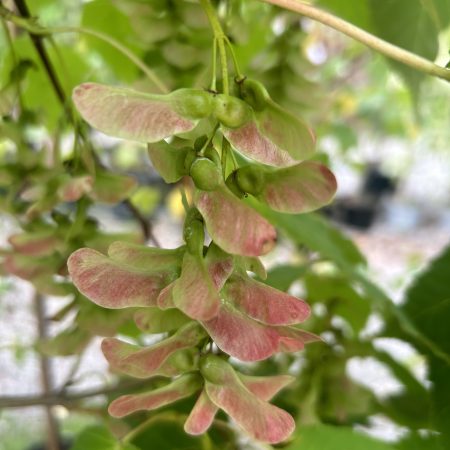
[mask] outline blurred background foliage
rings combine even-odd
[[[396,303],[391,300],[391,286],[373,282],[365,256],[348,235],[351,229],[334,221],[350,216],[347,195],[359,195],[348,179],[362,177],[372,164],[397,181],[407,176],[417,159],[418,152],[435,154],[448,164],[450,135],[450,86],[388,60],[346,37],[304,18],[256,0],[215,1],[243,72],[263,82],[275,101],[310,121],[318,136],[318,157],[330,163],[341,185],[337,203],[324,214],[291,216],[260,210],[281,232],[279,250],[265,260],[270,268],[267,283],[302,296],[314,307],[307,328],[323,337],[325,343],[312,346],[300,354],[281,356],[241,368],[257,374],[294,373],[298,379],[274,401],[293,414],[299,424],[292,441],[277,447],[293,450],[363,449],[372,450],[444,450],[450,448],[450,326],[450,249],[446,249],[397,293]],[[10,272],[31,282],[42,295],[58,295],[54,321],[64,323],[48,338],[40,339],[33,348],[57,358],[84,352],[93,336],[121,334],[144,341],[126,314],[103,310],[84,300],[66,281],[65,260],[72,250],[87,245],[103,250],[115,239],[142,241],[133,211],[154,223],[162,246],[174,246],[179,236],[182,210],[177,186],[165,186],[151,168],[144,147],[99,135],[72,121],[60,99],[27,32],[4,21],[0,39],[0,208],[9,225],[2,226],[3,240],[21,228],[32,242],[38,236],[52,237],[51,251],[22,256],[19,247],[3,249],[2,297],[12,290]],[[28,0],[29,11],[42,27],[85,27],[113,38],[144,62],[171,90],[182,87],[209,87],[212,33],[199,3],[185,0]],[[251,442],[220,420],[205,437],[187,437],[182,430],[182,419],[192,405],[192,398],[157,412],[138,415],[120,423],[107,417],[105,402],[66,404],[58,416],[63,436],[74,439],[73,450],[118,449],[116,437],[148,416],[155,419],[126,449],[204,449],[267,448]],[[445,0],[317,0],[315,4],[393,43],[444,65],[449,58],[450,3]],[[124,85],[148,92],[160,91],[123,53],[99,38],[74,31],[53,33],[45,39],[45,48],[67,99],[74,85],[87,81]],[[45,435],[42,427],[23,429],[23,419],[4,408],[0,413],[0,449],[21,450]],[[103,181],[99,181],[87,200],[72,202],[58,194],[78,163],[88,168],[99,163],[105,170]],[[392,391],[383,390],[384,379],[381,375],[371,383],[352,375],[351,367],[357,362],[365,361],[383,369],[396,384]],[[14,353],[17,363],[30,356],[31,349],[18,344],[1,346],[1,354]],[[367,187],[358,205],[374,209],[379,198]],[[445,193],[435,201],[435,208],[448,209],[449,180],[444,180]],[[424,170],[416,180],[432,186],[443,180]],[[407,345],[409,358],[399,358],[389,345]],[[395,426],[394,436],[383,433],[383,429]],[[3,1],[4,6],[14,10],[14,1]],[[71,389],[78,379],[74,377],[64,389]],[[128,183],[130,176],[137,180],[137,185]],[[1,389],[1,395],[18,394]],[[26,295],[19,290],[16,302]],[[106,194],[121,191],[111,199]]]

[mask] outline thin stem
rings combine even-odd
[[[0,4],[0,16],[20,27],[29,32],[32,36],[43,37],[54,34],[67,33],[79,33],[95,37],[109,44],[125,56],[139,68],[154,84],[162,93],[168,93],[169,89],[146,64],[141,61],[136,55],[118,41],[111,37],[101,32],[87,28],[81,27],[73,27],[69,26],[65,27],[52,27],[44,28],[17,15]]]
[[[153,83],[159,90],[160,92],[165,94],[170,92],[169,88],[165,84],[147,65],[132,52],[118,41],[111,37],[103,33],[83,27],[59,27],[57,28],[48,28],[53,33],[69,33],[71,32],[89,35],[97,38],[109,44],[125,56],[139,68]]]
[[[59,62],[61,69],[62,75],[66,85],[64,86],[67,91],[67,84],[71,85],[72,84],[71,75],[67,65],[64,60],[63,56],[58,47],[55,41],[51,35],[47,39],[55,54]]]
[[[47,421],[47,438],[48,450],[60,450],[58,425],[52,410],[52,406],[46,405],[45,409]],[[39,293],[35,292],[34,297],[34,307],[37,323],[38,335],[39,339],[44,339],[48,337],[47,328],[47,320],[45,316],[45,297],[41,296]],[[47,395],[52,391],[52,377],[50,359],[43,354],[39,354],[39,359],[41,374],[41,383],[44,396]]]
[[[217,40],[215,37],[213,42],[212,61],[212,74],[211,89],[212,91],[216,91],[216,87],[217,67]]]
[[[427,74],[438,77],[450,82],[450,70],[440,66],[426,59],[377,37],[346,21],[316,7],[298,0],[261,0],[301,14],[343,33],[382,54],[386,56]]]
[[[69,394],[64,391],[51,393],[35,396],[12,396],[0,397],[0,409],[9,408],[19,408],[45,405],[49,406],[56,405],[60,405],[69,406],[82,400],[93,397],[117,393],[121,393],[125,391],[131,391],[149,384],[147,380],[136,380],[131,382],[118,384],[113,386],[103,387],[91,390]]]
[[[230,52],[235,70],[237,80],[241,80],[244,79],[244,75],[241,73],[237,59],[232,45],[228,37],[225,36],[225,41],[228,47]]]
[[[8,46],[10,48],[11,56],[14,67],[17,67],[18,59],[14,47],[12,38],[9,30],[5,20],[2,19],[2,25]],[[24,106],[20,84],[20,80],[17,76],[13,81],[16,87],[17,94],[20,107],[20,110],[23,111],[24,110]]]
[[[224,138],[223,137],[222,144],[221,164],[222,166],[222,174],[225,181],[226,179],[226,170],[228,155],[229,146],[228,141]]]
[[[40,58],[54,91],[70,121],[74,121],[72,112],[68,105],[66,95],[46,50],[43,41],[43,35],[36,34],[27,29],[34,47]],[[13,17],[19,17],[21,23],[28,23],[30,18],[30,13],[25,1],[26,0],[13,0],[21,16],[22,17],[13,15]],[[2,12],[4,8],[0,5],[0,14],[3,15]],[[9,21],[10,17],[4,17]]]
[[[147,220],[129,199],[123,201],[124,205],[138,222],[145,240],[152,240],[156,247],[160,248],[161,244],[154,234],[152,226],[149,220]]]
[[[199,152],[198,151],[199,156],[204,156],[206,150],[212,142],[217,131],[219,127],[219,123],[217,123],[214,128],[209,137],[202,147]]]
[[[223,39],[219,40],[218,39],[219,52],[221,61],[222,73],[223,93],[226,95],[230,94],[229,93],[228,73],[227,60],[226,51],[224,43],[225,42]]]
[[[215,39],[217,42],[221,64],[222,73],[223,93],[227,95],[229,94],[228,71],[228,66],[226,50],[225,46],[226,38],[224,34],[218,18],[210,0],[200,0],[202,6],[207,16],[214,34]]]
[[[185,189],[183,185],[181,183],[180,187],[180,191],[183,208],[184,208],[186,214],[189,211],[190,207],[187,197]]]

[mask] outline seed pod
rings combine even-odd
[[[265,177],[264,168],[253,165],[247,165],[247,166],[240,168],[236,171],[235,177],[237,186],[243,191],[250,194],[255,195],[259,194],[263,190],[264,186],[264,179]]]
[[[230,375],[229,375],[232,370],[229,364],[224,360],[216,355],[208,354],[200,360],[200,371],[204,378],[211,383],[216,384],[223,384]]]
[[[222,181],[222,176],[219,168],[214,162],[207,158],[201,157],[196,159],[195,159],[190,168],[190,175],[192,178],[196,187],[199,189],[206,191],[213,191],[219,186]]]
[[[197,89],[180,89],[169,94],[171,100],[177,112],[184,117],[189,117],[195,119],[200,119],[208,116],[212,113],[213,105],[213,96],[208,92]]]
[[[236,97],[229,96],[224,94],[219,94],[214,97],[213,106],[213,113],[220,122],[223,125],[228,128],[239,128],[251,119],[251,108],[243,101]]]
[[[247,103],[256,111],[261,111],[265,108],[270,97],[266,89],[263,84],[255,80],[249,79],[245,79],[240,85],[240,94],[242,99]]]
[[[182,372],[191,371],[196,365],[198,359],[198,355],[196,350],[192,348],[189,349],[181,350],[175,353],[172,358],[173,365]]]

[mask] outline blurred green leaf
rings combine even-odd
[[[391,43],[407,50],[432,61],[436,58],[438,50],[438,28],[430,15],[428,10],[423,6],[426,2],[419,0],[384,0],[381,2],[378,0],[369,0],[370,7],[375,31],[377,35]],[[395,61],[391,61],[392,65],[402,76],[405,80],[411,91],[413,98],[417,99],[419,92],[418,93],[420,82],[425,78],[423,74],[401,63]]]
[[[283,264],[285,265],[278,265],[272,269],[267,273],[267,277],[264,282],[269,285],[275,288],[283,291],[287,291],[294,282],[299,279],[306,273],[307,267],[305,266]]]
[[[121,444],[106,427],[99,425],[94,426],[91,426],[85,429],[77,436],[73,445],[70,450],[139,450],[138,447],[131,444]]]
[[[131,195],[130,200],[133,205],[144,215],[150,215],[155,209],[157,207],[161,197],[161,191],[153,187],[145,186],[140,187]]]
[[[138,39],[134,33],[134,29],[130,22],[129,18],[125,15],[109,0],[95,0],[84,4],[82,19],[82,26],[96,30],[116,39],[132,51],[136,52]],[[99,53],[105,62],[105,68],[110,68],[118,79],[125,81],[133,81],[136,77],[137,69],[124,55],[120,53],[109,44],[94,38],[89,38],[89,49],[93,49]]]
[[[425,271],[416,278],[406,293],[406,298],[402,308],[403,312],[413,321],[417,328],[444,351],[450,356],[450,329],[449,325],[450,317],[450,245],[429,265]]]
[[[165,450],[212,450],[212,445],[209,436],[206,434],[196,437],[185,434],[183,427],[184,417],[169,413],[153,417],[152,421],[148,425],[145,430],[134,438],[132,443],[144,450],[150,449]]]
[[[352,241],[325,219],[314,213],[297,215],[290,215],[276,212],[260,204],[253,200],[249,200],[250,204],[267,219],[286,234],[288,238],[292,239],[295,243],[306,246],[313,251],[317,252],[323,257],[327,258],[344,267],[350,267],[365,264],[365,259],[359,250]]]
[[[356,334],[364,327],[369,316],[371,309],[370,301],[357,293],[352,287],[347,279],[343,277],[317,275],[311,272],[306,276],[305,281],[308,292],[308,301],[313,302],[325,302],[328,306],[329,310],[331,314],[340,316],[346,320],[353,329]]]
[[[288,450],[378,450],[392,450],[395,448],[388,444],[354,431],[350,428],[342,427],[336,427],[328,425],[317,425],[300,428],[293,442],[285,448]]]
[[[401,450],[443,450],[438,441],[438,437],[434,435],[423,436],[418,433],[412,433],[406,437],[396,444],[395,448]]]
[[[318,4],[325,9],[327,9],[344,19],[356,25],[369,31],[372,29],[371,15],[367,0],[319,0]]]
[[[450,355],[450,266],[450,247],[447,247],[428,267],[423,273],[416,278],[406,293],[406,298],[402,310],[422,333],[448,355]],[[433,416],[435,424],[443,433],[441,437],[441,446],[447,449],[450,444],[450,437],[447,432],[450,426],[450,382],[450,365],[441,359],[437,358],[425,348],[418,346],[428,356],[430,367],[429,377],[432,382],[431,397],[433,408]]]

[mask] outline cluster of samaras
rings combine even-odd
[[[310,309],[304,301],[270,287],[248,276],[249,270],[264,278],[265,270],[258,258],[272,249],[277,231],[242,198],[249,195],[277,211],[292,213],[311,211],[329,202],[336,191],[336,179],[326,167],[316,162],[305,161],[314,151],[314,137],[307,125],[275,104],[261,85],[253,80],[241,80],[235,84],[235,97],[194,89],[182,89],[167,95],[151,95],[89,83],[74,89],[74,102],[81,114],[91,125],[108,134],[123,138],[147,142],[153,165],[167,182],[176,182],[184,176],[190,176],[195,184],[194,205],[187,213],[184,228],[185,245],[176,249],[160,249],[120,242],[111,245],[107,256],[88,248],[78,250],[69,258],[68,267],[74,283],[81,292],[95,303],[107,308],[136,308],[135,321],[139,328],[148,333],[168,332],[168,337],[155,345],[143,348],[111,338],[103,340],[102,349],[112,368],[134,377],[145,378],[157,375],[171,377],[172,381],[163,387],[148,392],[120,397],[111,403],[109,411],[114,417],[121,417],[138,410],[152,410],[200,391],[199,397],[185,424],[187,433],[198,434],[207,431],[220,407],[252,436],[262,441],[275,443],[286,439],[294,429],[294,420],[288,413],[268,403],[277,392],[292,380],[290,376],[252,377],[237,373],[227,360],[227,354],[242,361],[261,361],[277,353],[298,351],[317,337],[294,326],[307,318]],[[228,173],[224,167],[231,151],[230,145],[242,155],[256,162],[244,164]],[[190,147],[170,144],[162,140],[173,135],[198,139]],[[204,248],[205,227],[213,242]],[[218,357],[212,342],[223,352]]]

